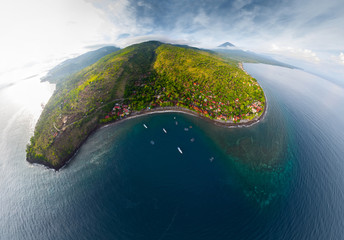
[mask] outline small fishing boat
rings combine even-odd
[[[183,154],[182,149],[181,151],[180,147],[177,147],[178,151],[182,154]]]
[[[164,127],[163,130],[166,134],[167,132],[165,128]]]
[[[145,128],[149,128],[144,124],[143,125]]]

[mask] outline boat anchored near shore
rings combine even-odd
[[[181,151],[180,147],[177,147],[178,151],[182,154],[183,154],[182,149]]]
[[[148,126],[147,128],[146,124],[143,124],[143,125],[147,130]]]

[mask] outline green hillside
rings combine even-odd
[[[64,61],[49,71],[46,76],[42,77],[42,81],[48,81],[52,83],[59,83],[63,81],[67,78],[83,69],[84,68],[89,66],[93,64],[99,60],[103,57],[113,52],[120,50],[121,49],[111,46],[106,46],[108,47],[103,47],[97,50],[91,51],[74,58]]]
[[[224,59],[213,53],[191,48],[181,47],[155,42],[147,42],[128,47],[104,57],[94,64],[82,70],[67,81],[59,85],[43,111],[27,149],[27,161],[41,163],[50,167],[57,169],[64,165],[87,138],[91,132],[103,124],[125,118],[141,111],[150,111],[156,108],[168,107],[181,107],[222,123],[236,123],[257,118],[262,114],[265,103],[264,92],[255,80],[237,67],[237,62]]]

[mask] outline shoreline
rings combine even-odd
[[[229,128],[233,128],[248,127],[252,126],[259,122],[265,117],[267,106],[267,101],[265,104],[264,110],[261,115],[251,120],[242,120],[241,122],[237,123],[220,120],[208,118],[193,111],[185,108],[173,106],[174,107],[159,107],[154,109],[138,111],[125,118],[108,123],[100,126],[99,128],[104,128],[118,123],[124,121],[147,115],[163,113],[181,113],[196,117],[202,119],[218,126]]]
[[[224,121],[224,120],[211,119],[193,111],[185,108],[176,106],[170,107],[159,107],[152,109],[147,109],[139,111],[134,111],[127,117],[107,123],[103,124],[97,124],[87,135],[80,143],[72,153],[60,161],[58,165],[55,166],[48,162],[38,159],[32,159],[26,158],[27,161],[32,164],[39,164],[49,169],[54,169],[52,170],[58,171],[68,166],[68,165],[73,159],[76,155],[80,149],[92,134],[98,130],[109,126],[114,125],[127,120],[147,115],[163,113],[182,113],[191,116],[199,118],[216,125],[227,128],[235,128],[250,127],[258,123],[265,118],[268,106],[268,102],[264,91],[265,103],[264,109],[261,115],[255,117],[251,120],[241,120],[239,123],[235,123],[231,120]],[[239,63],[239,68],[243,70],[247,74],[248,74],[243,67],[243,63]]]
[[[42,161],[35,159],[27,159],[28,162],[32,164],[39,164],[44,166],[49,169],[54,169],[52,170],[58,171],[68,166],[68,165],[73,159],[76,155],[80,149],[92,134],[98,130],[110,126],[115,125],[121,122],[131,119],[153,114],[174,113],[181,113],[185,114],[202,119],[218,126],[229,128],[235,128],[250,127],[260,122],[265,117],[268,105],[266,99],[264,110],[262,114],[258,117],[248,121],[236,123],[232,122],[226,122],[219,120],[214,119],[210,119],[206,117],[187,109],[180,107],[160,107],[155,109],[138,111],[139,112],[133,112],[133,114],[125,118],[108,123],[104,124],[100,124],[95,127],[71,154],[64,159],[62,159],[60,163],[56,166],[54,166],[48,162]]]

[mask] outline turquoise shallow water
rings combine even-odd
[[[155,114],[141,117],[105,127],[93,134],[71,162],[58,173],[39,166],[33,166],[25,162],[25,149],[35,121],[25,107],[10,103],[0,109],[2,116],[0,174],[0,239],[342,239],[344,226],[343,162],[344,150],[344,114],[340,105],[344,99],[344,90],[322,79],[301,71],[264,65],[246,64],[245,69],[256,78],[264,88],[269,102],[267,115],[260,123],[248,128],[223,128],[194,117],[178,113]],[[4,99],[6,89],[0,92],[0,98]]]

